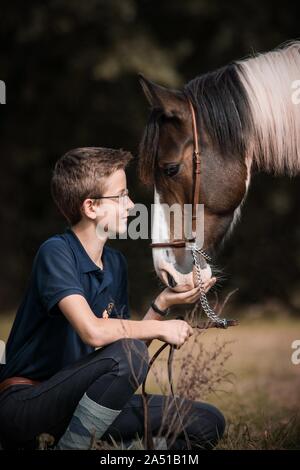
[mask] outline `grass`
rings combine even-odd
[[[216,346],[223,347],[231,354],[225,364],[226,372],[230,372],[230,381],[226,380],[217,384],[218,390],[210,391],[208,386],[199,391],[197,398],[214,404],[221,409],[227,420],[227,427],[225,435],[217,448],[224,449],[300,449],[300,365],[293,365],[291,361],[291,343],[296,339],[300,339],[300,320],[288,317],[280,317],[267,320],[261,318],[251,319],[243,317],[240,326],[223,331],[214,329],[208,330],[201,334],[201,343],[206,353],[213,352]],[[150,373],[147,384],[147,393],[161,393],[167,386],[166,352],[157,366],[161,371],[159,385],[154,374]],[[182,368],[179,362],[191,353],[188,344],[175,353],[174,378],[178,377]],[[6,340],[14,316],[7,314],[0,316],[0,339]],[[153,341],[150,347],[150,356],[162,343],[158,341]],[[203,373],[203,365],[200,359],[198,374]]]
[[[231,354],[224,367],[223,376],[228,371],[230,380],[225,380],[218,385],[219,390],[209,391],[206,386],[203,394],[199,393],[198,399],[210,402],[220,408],[226,418],[227,426],[225,435],[219,445],[219,449],[300,449],[300,366],[293,365],[291,361],[291,343],[296,339],[300,339],[300,321],[292,318],[279,318],[266,321],[261,319],[250,321],[245,318],[238,327],[231,328],[227,330],[208,330],[201,334],[201,341],[204,351],[212,351],[222,343]],[[152,382],[149,376],[148,391],[154,393],[160,393],[156,380],[152,375]],[[176,357],[188,356],[189,344],[176,353]],[[152,353],[160,343],[150,345]],[[180,372],[174,364],[174,376]],[[165,368],[167,363],[162,363],[160,367]],[[182,368],[179,362],[178,368]]]

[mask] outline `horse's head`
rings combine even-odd
[[[152,232],[157,233],[158,226],[164,240],[174,240],[174,226],[165,213],[165,208],[176,203],[181,206],[192,203],[193,195],[193,156],[194,144],[191,112],[187,96],[193,104],[196,114],[201,160],[200,188],[198,203],[203,204],[204,210],[203,249],[209,253],[213,253],[223,240],[239,214],[239,208],[246,194],[250,171],[246,163],[244,148],[245,131],[247,127],[241,120],[243,103],[242,91],[233,84],[234,71],[224,77],[225,86],[220,78],[218,85],[209,83],[211,89],[205,89],[205,83],[193,81],[185,87],[184,91],[172,90],[157,85],[141,76],[140,80],[145,94],[151,106],[151,114],[140,147],[139,172],[142,183],[154,185],[155,202]],[[193,260],[190,250],[183,248],[164,247],[153,249],[154,266],[158,276],[165,284],[178,290],[182,284],[194,285]],[[206,264],[205,259],[200,259],[203,280],[210,278],[212,274],[210,266]],[[182,228],[185,223],[183,214]]]

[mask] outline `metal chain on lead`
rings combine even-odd
[[[201,269],[197,254],[198,253],[203,256],[206,260],[211,261],[210,256],[206,254],[204,250],[195,245],[191,247],[192,254],[194,261],[199,287],[200,285],[200,297],[199,301],[205,313],[210,320],[217,323],[221,328],[227,328],[227,321],[225,318],[221,319],[213,310],[209,305],[205,292],[204,287],[204,283],[202,279],[201,273]]]

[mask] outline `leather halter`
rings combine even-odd
[[[187,99],[191,113],[192,119],[193,141],[194,148],[193,155],[193,187],[192,210],[192,232],[195,233],[196,231],[196,222],[197,216],[196,212],[197,206],[199,200],[200,186],[201,162],[201,158],[199,150],[198,137],[198,133],[195,112],[192,103],[187,96]],[[169,247],[176,248],[181,248],[186,247],[187,243],[191,243],[195,241],[195,237],[185,240],[175,240],[166,242],[152,243],[151,242],[150,247],[155,248]]]

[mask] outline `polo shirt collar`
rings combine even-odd
[[[108,267],[108,256],[107,249],[104,244],[102,256],[103,264],[103,270],[95,264],[88,254],[77,236],[71,228],[67,228],[66,233],[75,252],[78,258],[79,262],[79,268],[81,272],[86,273],[94,271],[97,271],[99,276],[103,274],[111,277]]]

